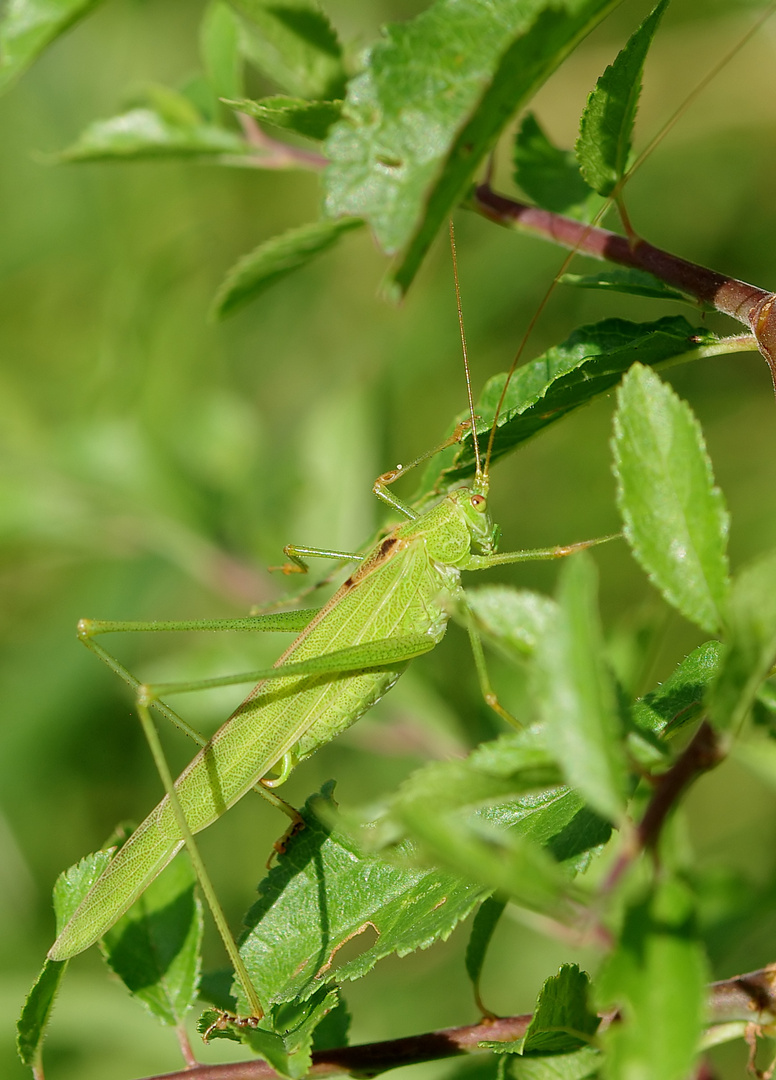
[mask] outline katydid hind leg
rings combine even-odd
[[[141,699],[141,695],[147,688],[111,653],[91,637],[87,636],[81,638],[84,644],[128,685],[135,695],[136,706]],[[148,701],[148,706],[188,737],[199,748],[204,747],[208,740],[191,726],[171,707],[156,697]],[[259,781],[254,787],[257,794],[292,819],[292,824],[299,822],[298,812],[291,805],[271,791]]]
[[[106,633],[129,632],[224,632],[247,631],[300,633],[318,612],[318,607],[284,612],[252,613],[247,616],[224,619],[180,620],[165,621],[161,620],[131,621],[80,619],[77,628],[78,638],[87,646],[95,637]]]
[[[139,699],[142,704],[150,704],[161,695],[210,689],[276,679],[284,679],[290,676],[321,676],[352,672],[367,668],[379,668],[413,659],[434,647],[436,641],[425,632],[377,639],[326,653],[305,661],[285,663],[255,670],[194,681],[151,684],[144,684],[139,687]]]
[[[138,704],[138,713],[157,768],[199,883],[238,980],[249,1003],[253,1015],[260,1019],[264,1014],[264,1009],[244,964],[207,870],[179,799],[172,776],[150,713],[150,709]]]

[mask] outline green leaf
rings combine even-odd
[[[231,991],[232,984],[234,980],[234,973],[230,966],[218,969],[203,972],[200,978],[199,993],[199,998],[201,1002],[213,1005],[216,1010],[230,1014],[235,1014],[237,1005]]]
[[[27,996],[20,1016],[17,1022],[17,1034],[16,1039],[17,1051],[22,1062],[26,1065],[33,1067],[40,1063],[42,1042],[60,984],[69,961],[60,962],[46,959],[38,976]]]
[[[103,0],[9,0],[0,23],[0,93],[8,88],[33,62],[49,45],[98,6]]]
[[[313,1051],[319,1051],[348,1046],[350,1026],[352,1018],[344,998],[340,995],[335,1007],[329,1010],[315,1029],[312,1047]]]
[[[646,323],[635,323],[619,319],[611,319],[578,328],[563,342],[518,369],[511,380],[498,422],[491,463],[497,460],[551,424],[614,387],[635,360],[655,366],[689,360],[719,348],[719,339],[712,333],[694,328],[680,315]],[[474,472],[474,456],[470,437],[458,446],[452,462],[439,477],[436,465],[424,475],[422,490],[444,489],[455,485]],[[483,417],[482,426],[478,425],[478,441],[482,455],[486,452],[493,417],[507,376],[501,373],[488,381],[474,410]]]
[[[568,559],[561,572],[558,589],[558,609],[549,630],[540,641],[537,656],[541,681],[541,706],[548,747],[562,768],[568,782],[592,808],[614,823],[621,820],[625,804],[628,776],[622,744],[622,734],[612,677],[603,660],[603,639],[596,606],[597,577],[592,557],[582,552]]]
[[[470,936],[465,955],[465,964],[467,973],[472,983],[476,999],[479,1001],[479,986],[482,970],[489,945],[496,927],[506,906],[506,901],[499,897],[486,897],[476,911],[472,925]]]
[[[555,787],[561,783],[562,776],[552,757],[533,731],[508,735],[481,745],[466,758],[431,763],[410,775],[399,788],[392,801],[391,812],[400,816],[409,808],[429,809],[435,807],[438,815],[461,810],[471,811],[489,803],[504,802],[508,797]]]
[[[563,965],[557,975],[546,980],[540,992],[533,1018],[524,1037],[513,1043],[487,1043],[483,1044],[497,1053],[509,1056],[504,1075],[520,1080],[580,1080],[597,1072],[601,1064],[600,1053],[590,1043],[600,1024],[600,1019],[588,1006],[589,978],[577,965]]]
[[[338,990],[325,987],[319,988],[311,998],[305,1001],[296,1001],[274,1005],[257,1029],[245,1028],[239,1030],[241,1040],[266,1059],[277,1072],[294,1080],[299,1080],[308,1074],[312,1063],[311,1056],[314,1036],[319,1024],[336,1008],[339,998]]]
[[[704,698],[719,669],[723,648],[719,642],[713,640],[700,645],[679,664],[665,682],[639,699],[633,706],[632,717],[637,727],[664,736],[670,736],[687,724],[697,719],[704,706]]]
[[[600,1019],[588,1006],[589,977],[575,964],[566,964],[561,967],[557,975],[546,980],[539,995],[531,1023],[522,1041],[521,1051],[524,1056],[533,1055],[541,1056],[570,1053],[589,1043],[599,1027]]]
[[[712,722],[718,727],[737,731],[753,704],[757,693],[776,660],[776,551],[772,551],[741,571],[734,579],[725,615],[728,645],[721,663],[718,677],[710,692],[709,705]]]
[[[175,89],[159,83],[151,83],[145,85],[130,104],[139,108],[147,107],[164,121],[176,127],[188,128],[195,127],[202,122],[202,116],[198,108],[189,96]]]
[[[239,98],[244,93],[242,63],[239,45],[240,41],[240,25],[233,11],[224,0],[214,0],[206,9],[200,28],[200,50],[206,75],[215,96],[221,98]]]
[[[303,814],[307,827],[292,838],[278,863],[260,885],[260,899],[247,916],[241,952],[262,1000],[272,1003],[308,998],[335,976],[338,982],[360,978],[380,959],[393,953],[401,956],[445,938],[495,886],[531,899],[538,905],[553,904],[588,851],[606,841],[610,827],[584,808],[579,797],[566,789],[532,790],[523,798],[495,804],[484,794],[484,804],[471,784],[470,804],[456,814],[457,795],[453,791],[439,831],[421,837],[421,855],[436,845],[457,864],[463,861],[465,876],[418,864],[418,848],[405,843],[391,848],[391,857],[367,851],[340,826],[329,794],[309,800]],[[500,753],[492,745],[482,759],[494,774],[494,787],[524,759],[527,775],[537,769],[538,752],[520,754],[515,746],[503,745]],[[363,951],[334,969],[341,946],[362,939]],[[421,792],[405,805],[409,818],[423,811]],[[380,821],[364,830],[365,843],[382,827]],[[486,777],[480,781],[480,795],[486,791]],[[484,883],[477,883],[479,869],[484,869]],[[440,790],[434,777],[431,790]]]
[[[260,885],[260,898],[245,918],[247,928],[240,951],[263,1002],[274,1003],[309,997],[334,976],[337,953],[344,944],[362,938],[364,950],[335,969],[338,982],[359,978],[371,969],[378,960],[395,952],[400,956],[446,938],[486,894],[485,889],[438,870],[394,865],[378,855],[363,853],[347,833],[322,823],[315,814],[316,807],[331,817],[335,810],[329,794],[311,797],[304,810],[305,828],[292,838],[277,863]]]
[[[438,0],[408,23],[389,26],[369,54],[366,71],[349,83],[342,121],[333,128],[325,149],[332,163],[326,174],[327,212],[332,216],[358,216],[368,220],[381,247],[388,253],[405,252],[394,279],[398,292],[406,291],[438,229],[465,192],[475,171],[509,120],[573,48],[615,4],[611,0],[467,0]]]
[[[697,302],[679,291],[668,286],[650,273],[636,269],[616,269],[608,271],[602,271],[592,275],[582,275],[567,273],[560,276],[559,283],[580,288],[607,291],[689,303],[697,307]]]
[[[752,718],[755,725],[766,730],[771,737],[776,738],[776,684],[769,678],[759,689],[753,707]]]
[[[243,257],[230,269],[215,296],[211,310],[211,316],[216,319],[224,318],[254,299],[278,280],[304,265],[316,256],[331,248],[346,232],[359,227],[362,223],[358,221],[335,221],[325,220],[307,224],[288,231],[265,242]]]
[[[56,919],[56,935],[60,933],[75,912],[78,906],[102,873],[116,848],[107,848],[88,855],[59,875],[53,889],[53,900]]]
[[[669,0],[661,0],[632,36],[613,62],[599,79],[594,90],[590,94],[580,122],[580,133],[576,146],[576,152],[582,174],[589,185],[602,196],[609,196],[624,175],[631,149],[633,127],[641,90],[643,66],[654,34]]]
[[[516,136],[513,158],[514,179],[523,192],[539,206],[556,213],[566,214],[584,221],[592,221],[601,206],[601,199],[593,193],[583,178],[573,152],[561,150],[551,143],[533,113],[527,113]]]
[[[323,100],[339,98],[344,96],[346,77],[342,61],[342,50],[335,31],[319,5],[313,0],[231,0],[232,5],[243,17],[242,48],[245,55],[265,74],[287,92],[298,97]]]
[[[23,1064],[34,1066],[39,1063],[43,1037],[54,1003],[55,997],[67,966],[67,961],[59,962],[46,959],[42,969],[27,997],[17,1024],[17,1049]],[[60,932],[110,860],[113,850],[104,850],[87,856],[58,876],[53,892],[53,900],[56,919],[56,934]]]
[[[312,1062],[311,1056],[313,1047],[317,1049],[345,1045],[349,1016],[336,988],[321,986],[305,1001],[298,1000],[273,1005],[255,1026],[234,1022],[223,1024],[223,1015],[209,1009],[198,1020],[197,1031],[204,1036],[208,1032],[208,1040],[225,1039],[244,1043],[266,1060],[277,1073],[293,1080],[299,1080],[309,1072]],[[336,1042],[328,1043],[327,1038],[339,1038]]]
[[[618,500],[624,521],[626,537],[638,561],[668,602],[705,630],[714,632],[719,628],[728,587],[728,569],[726,551],[728,517],[721,491],[716,487],[700,427],[688,406],[649,369],[635,363],[619,390],[613,442],[615,474],[618,480]]]
[[[617,1006],[621,1012],[621,1020],[611,1025],[603,1035],[607,1079],[620,1080],[636,1076],[658,1077],[662,1080],[685,1080],[691,1073],[704,1020],[706,967],[703,950],[698,937],[693,899],[685,885],[679,881],[663,878],[646,899],[631,906],[627,912],[620,939],[598,980],[599,1003],[605,1007]]]
[[[398,836],[409,835],[418,845],[422,856],[440,862],[463,876],[486,883],[491,889],[502,891],[525,906],[558,912],[569,875],[586,863],[589,851],[609,839],[609,825],[586,809],[578,795],[559,785],[560,773],[542,744],[542,734],[531,730],[483,744],[466,759],[431,764],[413,774],[400,788],[390,806],[389,819],[399,823]],[[552,862],[565,863],[565,875],[560,875]]]
[[[152,158],[175,158],[197,156],[245,155],[253,153],[253,148],[239,136],[232,132],[212,124],[182,124],[172,122],[153,109],[138,108],[109,119],[94,122],[87,126],[75,142],[57,155],[57,160],[63,162],[84,162],[106,160],[142,160]]]
[[[235,110],[255,118],[264,123],[288,130],[312,139],[321,140],[325,138],[332,125],[339,119],[342,109],[342,101],[309,101],[299,98],[278,95],[254,101],[248,99],[232,100],[224,100],[226,104]]]
[[[475,616],[478,629],[494,642],[519,658],[531,657],[534,653],[539,639],[546,631],[555,611],[555,602],[542,594],[526,590],[518,590],[505,586],[495,585],[470,588],[466,590],[467,604]]]
[[[564,905],[568,883],[567,877],[547,853],[521,830],[516,820],[511,828],[505,819],[522,811],[522,819],[536,810],[537,802],[526,799],[520,804],[498,804],[484,809],[472,817],[461,814],[434,817],[428,808],[416,804],[402,808],[402,819],[412,837],[419,842],[421,856],[441,864],[462,877],[507,895],[521,906],[560,918],[570,916]],[[542,808],[564,803],[567,790],[563,788],[545,796]],[[579,809],[574,805],[572,815]]]
[[[163,1024],[174,1026],[180,1023],[197,998],[201,961],[200,953],[203,929],[202,906],[194,891],[196,879],[188,858],[178,856],[152,883],[130,909],[103,937],[101,947],[107,962],[128,988]]]
[[[602,1059],[599,1050],[589,1046],[585,1046],[573,1052],[542,1057],[524,1057],[515,1054],[508,1057],[505,1062],[504,1080],[584,1080],[588,1077],[597,1076],[601,1067]],[[490,1049],[497,1049],[494,1043]]]

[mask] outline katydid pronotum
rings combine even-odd
[[[411,660],[434,648],[444,636],[451,611],[456,613],[468,630],[481,688],[487,703],[506,721],[515,723],[490,688],[481,641],[460,580],[462,572],[529,560],[554,559],[601,541],[595,540],[560,547],[497,553],[498,530],[488,514],[489,451],[483,462],[474,436],[476,472],[472,483],[451,492],[421,515],[392,493],[390,484],[429,455],[379,476],[373,492],[405,519],[363,554],[294,547],[286,550],[300,568],[306,566],[301,558],[321,555],[356,564],[356,568],[322,609],[258,615],[236,620],[137,623],[81,621],[78,632],[82,641],[135,689],[137,709],[168,793],[114,856],[48,952],[51,959],[64,961],[92,945],[117,921],[184,845],[188,848],[207,899],[255,1015],[262,1016],[262,1007],[243,968],[192,836],[207,827],[255,785],[272,799],[271,789],[284,781],[294,766],[355,722],[391,688]],[[94,638],[104,632],[135,630],[167,631],[191,629],[300,631],[272,668],[185,684],[141,685]],[[249,682],[257,682],[246,700],[205,744],[160,698],[172,693]],[[202,747],[173,785],[150,714],[151,706],[186,730]],[[448,445],[476,429],[456,271],[456,284],[470,416],[442,446]]]

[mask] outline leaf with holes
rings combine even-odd
[[[457,0],[438,0],[409,23],[390,25],[368,55],[365,71],[350,82],[341,120],[333,129],[325,148],[332,163],[326,174],[327,213],[332,216],[357,216],[368,220],[381,247],[389,254],[404,253],[393,279],[397,293],[406,291],[436,233],[465,192],[474,173],[510,119],[576,45],[615,5],[612,0]]]
[[[239,948],[262,1000],[273,1004],[310,996],[335,976],[338,982],[359,978],[373,967],[378,960],[395,952],[400,956],[446,938],[487,893],[487,889],[444,872],[416,866],[396,865],[379,855],[364,853],[346,833],[325,823],[315,813],[330,817],[334,810],[328,785],[321,796],[312,796],[303,812],[306,827],[290,840],[286,850],[260,886],[260,898],[246,916],[246,931]],[[337,967],[337,954],[347,942],[363,940],[364,951]]]

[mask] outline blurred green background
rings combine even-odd
[[[0,588],[0,739],[0,1074],[27,1076],[14,1054],[12,1023],[52,938],[50,889],[59,871],[101,843],[119,819],[143,817],[161,791],[126,692],[74,638],[77,618],[189,618],[235,614],[280,595],[288,582],[266,573],[286,542],[356,548],[380,521],[370,484],[379,472],[432,446],[464,401],[449,254],[441,239],[402,309],[378,299],[385,261],[360,232],[221,326],[205,320],[212,293],[233,261],[262,240],[316,215],[320,196],[315,176],[160,163],[55,167],[46,160],[94,118],[112,115],[148,81],[178,85],[198,69],[197,28],[203,5],[192,0],[113,0],[51,50],[0,104]],[[767,288],[774,286],[776,75],[773,22],[730,63],[653,155],[627,191],[632,222],[650,242]],[[441,649],[418,663],[374,714],[294,774],[286,797],[297,803],[332,775],[343,803],[362,804],[388,791],[427,755],[446,754],[498,729],[480,700],[464,637],[453,628]],[[708,894],[707,935],[717,978],[776,960],[774,794],[730,763],[698,784],[674,841],[697,858]],[[608,447],[612,402],[607,399],[573,417],[497,468],[492,503],[509,548],[553,544],[617,530]],[[673,371],[670,379],[699,415],[732,516],[733,567],[775,543],[776,407],[767,368],[752,354]],[[60,1080],[109,1080],[180,1067],[174,1036],[157,1028],[104,973],[96,953],[72,964],[46,1045],[48,1076]],[[563,258],[557,250],[462,213],[458,220],[460,271],[475,386],[508,364],[529,319]],[[461,959],[465,930],[450,945],[382,966],[348,992],[357,1042],[476,1019]],[[751,6],[675,0],[650,59],[639,128],[643,145],[753,20]],[[620,671],[630,675],[635,639],[656,630],[664,636],[642,678],[655,683],[701,638],[661,604],[621,543],[598,551],[603,615]],[[203,848],[232,921],[238,925],[283,823],[249,797],[203,837]],[[594,956],[557,944],[507,918],[485,973],[485,996],[498,1013],[529,1011],[542,981],[565,959],[595,964]],[[214,673],[272,662],[278,643],[142,637],[116,641],[117,652],[142,679]],[[570,146],[586,93],[649,5],[635,1],[620,8],[541,92],[537,109],[552,137]],[[581,323],[611,314],[646,320],[677,309],[654,302],[557,289],[530,344],[531,356]],[[355,55],[387,19],[411,17],[423,3],[332,0],[325,6]],[[242,694],[240,689],[186,701],[185,715],[212,731]],[[490,578],[551,591],[556,567],[508,569]],[[751,900],[752,917],[726,927],[726,898],[743,893]],[[740,1075],[746,1052],[734,1046],[717,1055],[723,1075]],[[191,750],[172,736],[168,752],[181,765]],[[214,1061],[228,1054],[221,1043],[202,1054]],[[508,153],[504,151],[498,183],[508,185]],[[709,324],[729,334],[737,327],[711,317]],[[446,1077],[453,1065],[415,1070]]]

